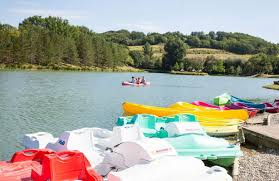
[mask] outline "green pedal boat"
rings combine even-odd
[[[153,115],[143,114],[139,114],[134,116],[119,117],[116,123],[117,126],[123,126],[129,124],[133,124],[139,126],[145,137],[149,137],[150,138],[154,137],[161,138],[169,142],[175,149],[179,155],[184,156],[192,156],[203,160],[207,160],[215,164],[225,167],[231,166],[236,158],[242,156],[242,153],[239,145],[230,144],[228,141],[222,138],[217,138],[208,136],[199,123],[194,115],[184,114],[179,114],[174,116],[158,117]]]

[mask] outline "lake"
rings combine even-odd
[[[63,131],[76,129],[84,127],[99,127],[111,129],[118,116],[122,115],[121,104],[125,101],[161,106],[165,106],[178,101],[190,101],[200,100],[210,102],[216,96],[226,92],[242,98],[253,99],[261,99],[261,101],[272,101],[276,98],[279,98],[279,91],[264,89],[263,85],[272,83],[274,79],[251,78],[237,77],[211,76],[191,76],[153,73],[110,73],[76,72],[18,71],[0,71],[0,160],[10,159],[11,154],[23,148],[20,144],[20,140],[25,133],[29,133],[41,131],[49,132],[57,136]],[[120,82],[131,79],[131,76],[145,76],[146,80],[151,81],[151,86],[141,87],[122,87]]]

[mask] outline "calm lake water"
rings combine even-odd
[[[41,131],[50,132],[56,136],[65,130],[71,130],[86,127],[100,127],[111,129],[118,116],[122,115],[121,103],[125,101],[161,106],[165,106],[178,101],[191,101],[200,100],[211,102],[214,97],[225,92],[244,98],[255,99],[259,98],[263,101],[272,101],[276,98],[279,98],[279,92],[262,88],[263,85],[272,83],[273,79],[248,78],[234,77],[210,76],[189,76],[152,73],[103,73],[81,72],[39,72],[17,71],[0,71],[0,160],[9,159],[12,153],[23,148],[20,144],[20,140],[23,134]],[[151,85],[146,87],[125,87],[121,86],[121,81],[129,80],[132,75],[137,76],[145,76],[147,80],[151,80]]]

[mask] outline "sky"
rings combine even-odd
[[[202,31],[206,32],[213,31],[240,32],[245,33],[263,38],[270,42],[279,43],[279,0],[0,0],[0,22],[10,24],[16,26],[24,19],[30,16],[37,15],[44,16],[58,16],[69,20],[70,24],[85,26],[96,32],[102,32],[112,30],[126,29],[131,31],[156,32],[162,33],[170,31],[179,31],[184,34],[189,34],[193,31]]]

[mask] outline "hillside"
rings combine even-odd
[[[243,60],[247,61],[252,55],[241,55],[229,52],[222,50],[206,48],[191,48],[186,50],[186,58],[193,60],[204,60],[209,56],[214,56],[216,59],[221,60],[225,60],[229,59],[236,60]],[[162,57],[164,53],[164,45],[162,44],[158,45],[152,45],[153,56],[156,57]],[[129,50],[132,51],[143,51],[143,46],[128,46]]]
[[[142,32],[136,32],[134,31],[130,32],[126,30],[121,30],[117,31],[109,31],[102,34],[106,40],[121,44],[128,46],[141,46],[147,44],[153,45],[166,44],[169,40],[174,39],[183,41],[187,46],[194,48],[208,48],[222,50],[229,52],[243,55],[250,54],[254,55],[260,53],[271,55],[275,55],[279,54],[279,46],[276,44],[267,41],[259,37],[253,36],[249,34],[217,31],[217,32],[212,31],[208,33],[202,32],[193,32],[189,35],[178,32],[169,32],[161,34],[159,33],[151,33],[145,34]]]
[[[279,45],[268,42],[261,38],[241,33],[213,32],[206,33],[202,32],[193,32],[189,35],[185,35],[179,32],[168,32],[163,34],[157,33],[130,32],[126,30],[114,31],[110,31],[103,33],[96,33],[88,28],[71,25],[68,20],[57,17],[47,17],[33,16],[23,20],[18,27],[0,23],[0,67],[23,68],[27,67],[42,69],[48,68],[53,69],[88,70],[86,69],[116,70],[120,67],[126,66],[141,69],[150,69],[162,71],[173,71],[204,72],[211,74],[244,75],[265,74],[279,74],[279,58],[275,56],[279,54]],[[162,59],[164,52],[165,44],[168,51],[166,58]],[[192,47],[187,50],[185,58],[185,47]],[[143,44],[145,48],[145,52],[143,54]]]

